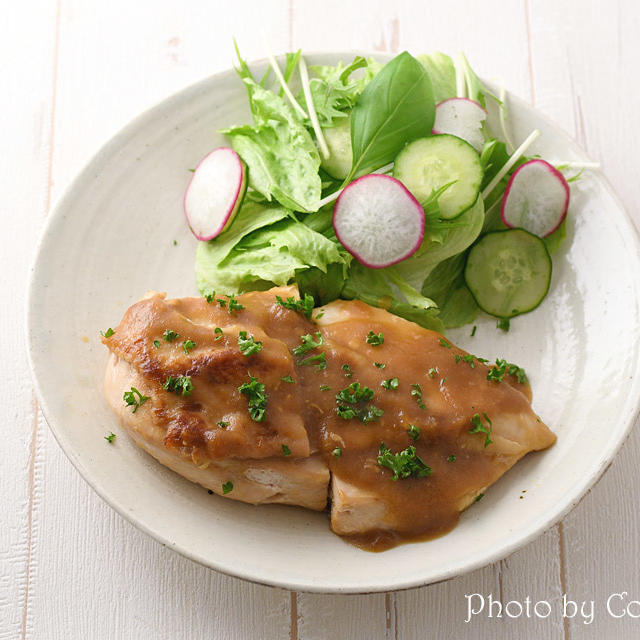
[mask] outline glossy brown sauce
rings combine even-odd
[[[475,360],[472,365],[455,357],[468,355],[435,333],[359,302],[336,302],[315,322],[276,304],[271,291],[238,296],[245,309],[233,315],[199,298],[164,302],[159,296],[136,311],[134,305],[107,346],[161,383],[167,375],[190,375],[195,388],[188,400],[165,392],[153,400],[154,417],[170,424],[164,444],[203,458],[282,456],[284,443],[295,459],[321,451],[335,482],[348,486],[351,492],[381,506],[375,523],[356,533],[345,532],[338,514],[332,527],[352,543],[366,550],[381,551],[403,542],[428,539],[441,535],[455,527],[461,512],[525,452],[551,444],[553,437],[544,425],[540,443],[525,442],[519,450],[509,438],[501,439],[501,417],[517,415],[535,416],[530,409],[530,388],[511,379],[498,384],[487,380],[488,367]],[[338,416],[336,394],[354,382],[374,390],[374,397],[368,402],[385,413],[368,424]],[[429,477],[392,480],[392,472],[378,464],[377,457],[382,442],[394,453],[415,445],[419,457],[433,470]],[[269,397],[265,422],[252,422],[247,415],[247,400],[236,390],[251,375],[265,384]],[[325,354],[326,368],[299,365],[304,358],[291,354],[303,335],[321,332],[323,345],[305,355]],[[198,346],[189,355],[182,352],[179,344],[163,349],[154,348],[152,340],[161,340],[166,327],[194,340]],[[237,332],[244,329],[263,342],[262,352],[247,358],[238,351]],[[493,421],[493,443],[485,447],[485,433],[470,433],[474,414],[486,415]],[[384,343],[376,347],[366,342],[370,331],[384,335]],[[397,377],[398,389],[384,389],[382,381]],[[211,326],[221,326],[224,337],[215,341]],[[420,437],[414,441],[409,435],[410,424],[420,429]],[[411,392],[417,389],[420,385],[423,407]],[[221,419],[230,424],[224,429],[214,427]],[[281,380],[287,375],[296,380],[294,385]]]

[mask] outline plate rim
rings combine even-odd
[[[73,449],[72,442],[65,437],[64,430],[51,411],[40,383],[34,342],[37,329],[34,325],[34,301],[37,295],[36,281],[46,239],[52,226],[59,223],[64,209],[73,201],[73,197],[104,159],[110,156],[132,136],[143,122],[197,93],[210,84],[235,73],[233,68],[227,68],[188,85],[170,94],[139,113],[100,146],[55,201],[42,227],[29,265],[27,290],[25,301],[25,323],[28,363],[38,402],[48,427],[65,455],[82,478],[101,499],[132,525],[162,545],[197,563],[226,575],[257,584],[307,593],[340,594],[368,594],[400,591],[440,583],[489,565],[508,557],[552,528],[580,503],[585,496],[601,479],[628,438],[640,415],[640,361],[636,366],[630,385],[629,398],[633,400],[619,422],[623,427],[616,443],[608,449],[593,472],[566,494],[567,498],[557,504],[562,505],[549,517],[543,514],[539,523],[531,526],[527,534],[519,537],[494,552],[469,562],[462,568],[441,571],[429,578],[401,581],[391,586],[383,585],[368,588],[315,586],[310,580],[297,582],[274,577],[265,582],[247,571],[238,570],[211,560],[181,544],[173,543],[164,535],[127,512],[126,508],[113,498],[105,487],[94,481],[87,467]],[[628,240],[640,256],[640,233],[621,199],[602,170],[590,169],[599,176],[603,187],[621,212],[617,223],[625,223],[629,232]],[[552,128],[562,138],[562,142],[579,155],[589,157],[575,140],[554,120],[518,96],[507,91],[508,100],[522,107],[534,110],[537,118]],[[381,52],[313,50],[305,53],[307,57],[324,56],[346,57],[360,55],[387,61],[393,57],[390,53]],[[248,61],[249,66],[267,63],[266,58]],[[275,56],[280,62],[284,56]]]

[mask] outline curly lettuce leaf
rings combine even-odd
[[[417,59],[427,71],[431,80],[435,102],[438,103],[442,101],[456,96],[456,73],[453,61],[448,55],[440,52],[432,52],[434,53],[418,55]]]
[[[289,217],[291,212],[280,207],[264,207],[254,202],[244,206],[228,232],[211,241],[199,243],[196,255],[196,279],[198,288],[205,294],[212,291],[228,294],[290,283],[300,271],[313,268],[326,275],[331,265],[338,265],[344,282],[351,257],[339,245],[309,227]]]
[[[319,175],[320,157],[311,135],[295,112],[284,102],[283,98],[256,82],[245,62],[240,58],[240,66],[237,70],[248,91],[249,103],[255,125],[234,126],[220,131],[230,138],[233,147],[248,167],[250,187],[261,193],[268,201],[274,199],[284,206],[297,211],[317,211],[321,193],[321,180]],[[294,56],[289,65],[297,62]]]
[[[433,221],[434,231],[430,231],[430,224],[428,220],[425,225],[425,238],[419,250],[411,257],[394,266],[398,273],[413,287],[421,291],[425,280],[437,265],[448,258],[464,251],[474,242],[481,232],[484,221],[484,205],[480,196],[475,204],[457,218],[447,223],[443,232],[443,224]]]
[[[366,59],[357,55],[352,62],[346,66],[341,62],[334,66],[313,66],[309,68],[315,76],[311,79],[309,84],[314,105],[321,127],[333,127],[343,119],[347,117],[364,88],[383,66],[372,59]],[[296,98],[304,108],[307,109],[306,99],[302,90]],[[356,77],[352,76],[357,69],[364,70]]]
[[[349,272],[349,276],[341,293],[341,297],[348,299],[358,299],[370,305],[383,308],[394,314],[416,323],[426,328],[438,331],[442,331],[444,327],[438,316],[438,310],[433,301],[423,296],[409,285],[395,272],[389,269],[370,269],[354,261]]]
[[[458,327],[473,321],[477,316],[479,309],[464,280],[464,268],[466,261],[466,251],[439,263],[431,272],[425,281],[422,288],[422,294],[431,298],[436,302],[440,310],[439,318],[446,328]]]

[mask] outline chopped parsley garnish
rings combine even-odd
[[[173,240],[173,245],[175,246],[179,245],[178,244],[177,240]]]
[[[450,462],[455,462],[456,460],[456,456],[453,454],[452,454],[448,456],[447,461]]]
[[[434,378],[437,372],[436,368],[430,368],[428,372],[428,374],[430,378]]]
[[[225,495],[229,493],[233,490],[234,486],[232,481],[228,481],[222,484],[222,489],[223,495]]]
[[[473,337],[475,336],[477,330],[477,326],[475,325],[474,325],[471,332],[470,336]]]
[[[397,377],[393,377],[395,378],[390,378],[382,381],[381,384],[382,387],[388,390],[397,390],[399,385],[399,381]]]
[[[518,382],[522,384],[527,383],[527,378],[525,370],[512,363],[508,363],[505,359],[496,359],[496,364],[491,367],[487,375],[487,379],[493,381],[502,382],[506,374],[509,375],[515,376]]]
[[[237,301],[237,299],[233,296],[229,296],[228,306],[228,310],[230,314],[233,314],[233,312],[243,310],[245,307]]]
[[[196,347],[196,343],[190,339],[187,339],[187,340],[183,342],[183,349],[186,354],[188,354]]]
[[[421,434],[421,429],[416,426],[410,423],[408,431],[408,435],[413,441],[417,441],[420,438]]]
[[[116,437],[116,433],[115,435],[112,431],[111,433],[103,438],[109,443],[113,443]]]
[[[342,453],[342,449],[339,447],[337,447],[333,449],[332,454],[335,457],[341,457]]]
[[[289,375],[287,376],[279,378],[284,382],[288,383],[293,384],[296,382],[293,378],[293,377]]]
[[[252,419],[258,423],[264,420],[268,400],[268,396],[265,390],[265,385],[256,378],[250,375],[250,382],[244,383],[238,387],[238,391],[248,397],[249,413]]]
[[[285,456],[289,456],[291,455],[291,451],[289,447],[286,444],[282,444],[282,449]]]
[[[240,351],[247,357],[252,355],[261,351],[263,347],[261,341],[255,341],[253,335],[247,336],[247,331],[240,331],[238,335],[238,343]]]
[[[430,476],[433,472],[431,468],[416,454],[416,450],[414,446],[410,446],[403,450],[397,453],[391,453],[390,449],[383,443],[381,443],[377,460],[378,464],[383,467],[387,468],[393,472],[392,480],[405,479],[411,477],[425,477]]]
[[[325,314],[324,310],[316,315],[315,319],[319,319],[323,317]]]
[[[374,366],[378,368],[382,369],[386,368],[386,363],[374,362]]]
[[[292,351],[294,355],[303,355],[308,352],[322,345],[324,341],[320,332],[315,332],[315,338],[310,334],[308,334],[301,336],[301,345],[293,349]]]
[[[164,332],[163,337],[165,341],[170,343],[175,341],[179,336],[179,334],[173,330],[167,329]]]
[[[362,386],[358,382],[354,382],[344,389],[339,392],[335,397],[338,405],[336,409],[337,414],[342,418],[346,420],[356,418],[361,422],[365,424],[374,421],[383,415],[384,411],[373,405],[365,404],[374,398],[374,392],[370,387]]]
[[[110,326],[105,332],[101,331],[100,333],[103,337],[108,338],[112,336],[115,332],[114,331]]]
[[[153,339],[153,344],[155,348],[160,348],[161,344],[159,340],[155,339],[154,341]]]
[[[507,333],[510,329],[510,319],[508,318],[501,318],[497,320],[496,327],[502,330]]]
[[[215,291],[214,291],[210,293],[209,293],[204,296],[207,303],[213,303],[215,299]]]
[[[305,366],[315,366],[318,370],[322,370],[326,369],[327,365],[325,354],[326,353],[322,352],[320,354],[308,357],[300,361],[298,365]]]
[[[327,391],[328,391],[332,388],[328,385],[321,385],[320,387],[320,391],[324,392]]]
[[[448,342],[443,338],[439,338],[439,344],[444,347],[447,348],[451,348],[451,344]]]
[[[455,357],[455,362],[457,363],[461,361],[465,362],[469,364],[471,368],[475,368],[474,359],[484,364],[488,362],[488,360],[483,358],[479,358],[471,354],[463,356],[456,354]]]
[[[373,331],[369,331],[369,332],[366,338],[366,343],[372,346],[381,346],[384,342],[384,337],[382,333],[375,334]]]
[[[283,307],[290,310],[303,313],[305,317],[310,318],[312,314],[315,304],[313,296],[306,293],[303,299],[296,299],[292,297],[288,297],[286,301],[282,299],[282,297],[276,295],[276,302]]]
[[[416,383],[411,384],[412,389],[410,395],[415,398],[419,408],[424,410],[427,408],[423,401],[422,390],[420,384]]]
[[[489,446],[493,442],[490,437],[492,430],[492,423],[486,413],[483,413],[483,416],[487,424],[485,425],[482,420],[479,414],[477,413],[472,416],[471,421],[472,427],[468,432],[473,434],[478,433],[485,433],[485,438],[484,447]]]
[[[349,364],[343,364],[341,368],[345,373],[344,372],[345,377],[350,378],[354,375]]]
[[[371,400],[374,396],[374,392],[371,388],[364,386],[357,382],[355,382],[339,392],[336,396],[337,401],[353,404]]]
[[[217,298],[217,302],[218,302],[221,308],[227,308],[228,312],[233,315],[233,312],[243,310],[245,307],[237,301],[237,300],[232,294],[231,296],[227,296],[228,300],[221,298]]]
[[[139,407],[143,405],[150,397],[144,395],[138,390],[137,390],[133,385],[129,391],[125,391],[123,395],[123,399],[126,406],[132,406],[132,413],[135,413]]]
[[[222,421],[217,422],[217,426],[218,426],[223,429],[225,429],[229,426],[230,422],[220,420]]]
[[[178,376],[176,377],[168,376],[165,381],[163,388],[168,391],[184,396],[190,396],[193,387],[190,376]]]
[[[223,336],[223,331],[220,327],[216,327],[214,330],[214,333],[216,336],[217,337],[213,340],[216,341],[220,340]]]
[[[480,493],[475,499],[475,502],[479,502],[484,496],[485,495],[484,493]]]

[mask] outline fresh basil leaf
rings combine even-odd
[[[379,168],[392,161],[407,142],[431,133],[435,115],[435,104],[430,79],[424,67],[407,52],[403,52],[387,63],[365,88],[358,98],[351,115],[351,135],[353,154],[353,162],[351,172],[345,183],[357,175],[362,175]]]

